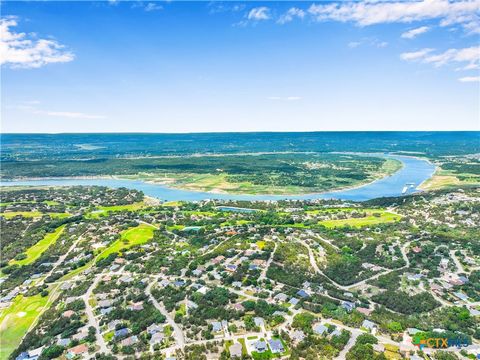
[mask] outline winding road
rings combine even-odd
[[[168,323],[172,328],[174,332],[175,342],[176,340],[177,347],[182,349],[185,345],[185,338],[184,334],[182,330],[175,322],[163,305],[159,303],[151,293],[151,289],[155,282],[151,282],[144,291],[149,297],[153,304],[166,318]]]
[[[90,286],[87,291],[82,297],[85,303],[86,308],[85,309],[87,315],[88,321],[88,325],[94,327],[96,331],[95,333],[96,339],[96,343],[100,348],[99,350],[101,353],[108,354],[109,350],[103,337],[101,333],[99,325],[96,319],[92,308],[89,302],[91,296],[93,291],[102,277],[102,274],[98,274],[93,282]]]

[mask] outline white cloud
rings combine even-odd
[[[14,68],[38,68],[51,63],[63,63],[72,61],[75,58],[72,52],[64,50],[64,46],[54,40],[46,39],[33,39],[32,36],[24,33],[18,33],[10,28],[17,26],[17,22],[15,18],[5,18],[0,20],[0,65],[6,64]]]
[[[56,117],[70,118],[77,119],[105,119],[106,117],[102,115],[96,115],[88,114],[77,112],[54,111],[40,111],[40,110],[35,112],[35,113],[40,114]]]
[[[376,38],[366,37],[358,41],[354,41],[350,42],[347,44],[349,48],[356,48],[362,45],[375,46],[373,47],[382,48],[388,46],[388,42],[382,41]]]
[[[465,77],[459,78],[459,81],[462,82],[480,82],[480,76],[469,76]]]
[[[248,20],[259,21],[264,20],[268,20],[271,18],[270,15],[270,10],[268,7],[262,6],[263,7],[259,7],[253,8],[248,12],[247,17]]]
[[[160,10],[164,9],[163,8],[163,6],[156,4],[152,2],[150,2],[144,6],[144,10],[148,12]]]
[[[409,61],[417,60],[423,58],[432,51],[433,51],[433,49],[427,48],[412,52],[410,52],[402,53],[400,56],[402,60]]]
[[[147,12],[151,12],[156,11],[163,10],[163,6],[153,2],[151,2],[145,3],[141,1],[139,2],[134,2],[131,6],[132,9],[139,8],[140,8]]]
[[[408,39],[412,39],[423,33],[427,32],[429,29],[429,27],[427,26],[423,26],[413,29],[410,30],[403,33],[402,33],[401,37],[404,38]]]
[[[236,12],[243,11],[245,8],[245,4],[232,4],[223,2],[213,1],[209,1],[211,2],[207,3],[207,8],[209,9],[209,13],[212,14],[228,12]]]
[[[424,0],[420,1],[392,1],[388,2],[380,1],[352,2],[347,2],[323,4],[312,4],[307,11],[319,21],[325,21],[330,20],[344,22],[353,22],[361,26],[365,26],[384,23],[412,23],[410,22],[432,19],[441,19],[441,26],[446,26],[454,24],[462,24],[465,30],[469,32],[475,32],[479,26],[480,20],[477,13],[480,9],[480,0],[451,1],[445,0]]]
[[[298,18],[302,19],[304,18],[306,14],[304,10],[295,7],[291,7],[285,14],[281,15],[279,19],[278,18],[277,23],[282,24],[284,24],[293,21],[294,18]]]
[[[401,58],[404,60],[409,61],[417,60],[426,63],[432,64],[436,67],[438,67],[449,64],[456,63],[464,64],[466,69],[476,69],[480,68],[480,46],[473,46],[468,48],[456,49],[449,49],[443,52],[435,54],[432,54],[433,49],[424,49],[414,52],[401,54]]]

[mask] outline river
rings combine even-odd
[[[413,157],[394,155],[385,155],[385,157],[400,160],[404,166],[394,174],[365,185],[351,189],[331,192],[299,195],[251,195],[219,194],[206,192],[188,191],[168,187],[164,185],[148,183],[136,180],[112,179],[108,178],[82,179],[74,178],[54,179],[18,180],[1,182],[1,186],[60,186],[91,185],[105,186],[113,188],[123,187],[142,191],[145,195],[167,201],[181,200],[186,201],[196,201],[208,199],[243,200],[271,200],[294,199],[302,200],[323,199],[337,199],[355,201],[363,201],[375,198],[406,195],[418,191],[418,186],[433,175],[436,166],[425,160]],[[404,194],[404,188],[407,183],[412,184]]]

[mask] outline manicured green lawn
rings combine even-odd
[[[401,219],[401,215],[394,214],[383,210],[365,209],[361,209],[367,213],[367,217],[356,218],[352,218],[332,220],[325,220],[318,223],[321,225],[323,225],[329,228],[341,227],[346,226],[359,227],[375,225],[385,223],[390,223],[398,221]],[[375,216],[372,214],[379,214],[379,216]]]
[[[21,216],[27,218],[41,217],[43,215],[41,212],[37,211],[16,211],[14,212],[4,212],[0,214],[0,216],[2,216],[6,218],[6,219],[10,219],[16,216]]]
[[[102,206],[97,208],[93,211],[89,213],[86,217],[89,218],[95,219],[100,217],[110,215],[108,214],[112,212],[129,211],[135,211],[139,210],[144,207],[145,207],[145,203],[143,202],[136,202],[136,203],[124,205],[110,206]]]
[[[47,250],[49,246],[55,243],[60,236],[66,226],[64,224],[56,229],[53,233],[49,233],[41,240],[26,250],[27,257],[22,260],[11,260],[9,265],[16,264],[21,266],[23,265],[27,265],[32,263],[41,256],[41,254]]]
[[[39,211],[19,211],[17,212],[6,212],[0,213],[0,216],[4,216],[6,219],[10,219],[16,216],[21,216],[27,218],[31,218],[40,217],[46,215],[47,215],[53,218],[62,218],[70,216],[70,214],[66,213],[43,213]]]
[[[263,247],[264,249],[266,243],[264,242],[266,241],[257,241],[256,243],[257,247],[261,250],[263,250]]]
[[[239,340],[238,338],[238,342],[242,345],[242,355],[246,356],[247,355],[248,355],[247,349],[246,345],[245,340],[244,338],[240,338]]]
[[[6,360],[11,352],[17,348],[22,338],[45,306],[47,306],[48,298],[37,295],[30,297],[24,297],[19,294],[13,302],[11,306],[0,313],[0,360]]]
[[[100,253],[97,259],[105,258],[109,255],[113,253],[118,253],[135,245],[139,245],[143,244],[147,242],[152,238],[155,227],[151,225],[144,224],[140,224],[139,226],[126,230],[121,234],[121,238],[117,240]]]
[[[56,201],[46,200],[42,202],[47,205],[52,206],[60,205],[60,203]]]
[[[170,231],[177,230],[181,230],[185,228],[185,226],[183,225],[173,225],[171,226],[167,226],[167,230]]]
[[[162,206],[169,207],[177,207],[182,205],[182,202],[178,201],[168,201],[170,202],[166,202],[162,204]]]

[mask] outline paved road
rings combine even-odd
[[[356,341],[356,340],[360,334],[359,332],[356,332],[352,333],[349,340],[345,346],[335,359],[339,360],[343,360],[346,359],[346,355],[354,345]]]
[[[457,268],[456,274],[458,275],[460,273],[465,273],[465,270],[463,266],[455,254],[455,252],[454,250],[450,250],[449,252],[450,256],[453,260]]]
[[[263,270],[262,271],[260,276],[258,280],[264,280],[266,277],[267,272],[270,265],[273,260],[277,247],[277,242],[274,243],[274,248],[270,255],[270,256]]]
[[[92,308],[89,302],[89,298],[91,297],[93,290],[96,287],[102,276],[102,274],[98,274],[93,282],[90,286],[87,291],[82,297],[85,303],[86,308],[85,309],[87,315],[88,321],[88,325],[94,327],[96,331],[96,344],[100,347],[99,352],[106,354],[108,354],[109,350],[103,337],[101,333],[99,325],[96,319]]]
[[[312,250],[309,244],[302,240],[299,240],[300,243],[307,248],[309,256],[310,262],[310,263],[312,267],[316,273],[322,273],[317,264]]]
[[[151,293],[151,288],[155,282],[151,282],[144,291],[149,297],[153,304],[166,318],[168,323],[172,328],[174,332],[174,335],[177,346],[181,348],[185,347],[185,337],[183,332],[179,326],[175,322],[163,305],[158,302]]]

